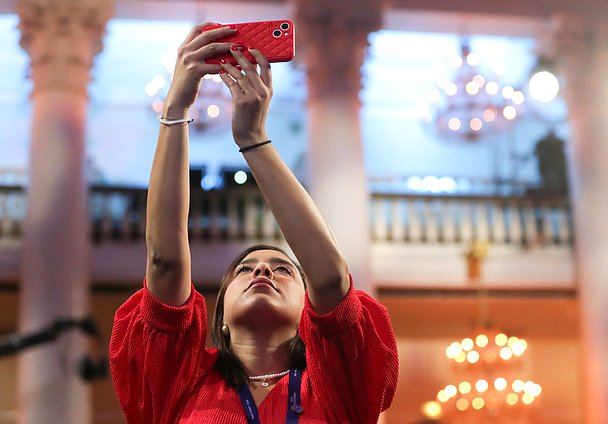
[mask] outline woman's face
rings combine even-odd
[[[235,326],[244,325],[281,325],[297,327],[304,304],[305,291],[302,279],[296,267],[286,255],[274,250],[259,250],[249,253],[236,267],[233,277],[226,290],[224,300],[224,321],[232,330]]]

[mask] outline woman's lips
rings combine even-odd
[[[264,284],[268,285],[274,289],[276,290],[276,288],[272,281],[267,278],[261,277],[254,279],[249,285],[247,288],[248,291],[251,287],[252,287],[257,284]]]

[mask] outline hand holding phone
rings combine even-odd
[[[237,29],[234,33],[226,37],[221,38],[215,41],[236,44],[251,63],[256,63],[256,61],[248,51],[248,47],[252,47],[258,50],[272,63],[279,62],[286,62],[292,60],[295,56],[295,30],[293,22],[289,20],[277,20],[273,21],[268,21],[250,22],[231,24],[219,24],[205,27],[202,31],[229,26]],[[237,65],[236,61],[230,53],[222,53],[206,59],[204,63],[215,64],[219,64],[222,59],[234,65]]]

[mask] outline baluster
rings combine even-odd
[[[405,240],[405,229],[404,222],[403,213],[404,202],[398,198],[394,198],[390,203],[390,212],[391,216],[390,218],[391,226],[390,237],[392,241],[397,241],[399,242]]]
[[[484,200],[479,200],[475,202],[475,239],[480,240],[486,241],[490,239],[489,227],[487,211],[486,204]]]
[[[424,214],[425,230],[426,238],[426,242],[431,243],[437,243],[439,236],[439,230],[438,219],[437,214],[435,209],[436,203],[434,200],[427,200],[424,204],[422,210]]]
[[[220,198],[219,193],[215,192],[213,193],[208,193],[208,196],[207,196],[209,204],[208,209],[208,215],[209,217],[208,222],[209,227],[208,231],[209,239],[213,241],[216,241],[220,239],[221,231],[221,217]]]
[[[242,220],[239,213],[239,204],[237,195],[234,193],[232,193],[227,196],[226,203],[226,226],[227,230],[226,233],[226,237],[228,241],[236,240],[240,238],[242,225]]]
[[[244,215],[243,220],[243,235],[245,240],[249,241],[255,239],[257,234],[258,221],[257,216],[257,203],[255,197],[250,195],[245,195],[243,198],[243,211]]]
[[[413,199],[408,202],[408,208],[409,236],[410,242],[417,242],[422,241],[423,235],[422,224],[420,219],[419,206],[420,205],[419,201]]]
[[[4,237],[8,238],[10,231],[10,225],[11,225],[9,212],[8,209],[8,194],[4,192],[0,194],[0,237],[4,238]]]
[[[536,219],[534,211],[534,205],[529,202],[523,202],[521,209],[522,224],[524,231],[524,245],[528,246],[533,243],[536,243],[538,239],[537,235],[536,226]]]
[[[504,211],[505,205],[500,201],[497,200],[495,204],[488,206],[492,208],[492,221],[491,225],[492,231],[492,238],[494,243],[500,244],[505,243],[506,239],[506,217]]]
[[[275,239],[276,235],[277,225],[274,219],[272,212],[268,206],[263,202],[261,203],[262,213],[262,223],[261,227],[262,231],[262,240],[271,240]]]
[[[101,214],[100,225],[100,241],[111,239],[112,233],[112,221],[111,198],[111,194],[104,193],[102,196]]]
[[[524,235],[522,229],[519,206],[516,202],[510,201],[507,206],[508,220],[508,232],[507,239],[510,244],[524,244]]]
[[[568,209],[561,207],[556,207],[555,211],[556,219],[557,231],[556,229],[557,244],[562,244],[566,245],[569,244],[571,236],[570,232],[570,228],[568,216]]]
[[[461,242],[467,243],[474,239],[474,231],[473,226],[474,222],[473,217],[473,208],[470,202],[463,202],[460,206],[460,211],[459,215],[460,221],[460,236]]]
[[[372,234],[372,240],[380,242],[384,242],[387,241],[387,225],[385,210],[385,199],[380,197],[372,198],[372,221],[373,225]]]
[[[456,203],[447,199],[441,203],[441,208],[440,212],[444,218],[442,219],[443,225],[443,243],[452,243],[456,241],[456,219],[455,215],[456,211]]]

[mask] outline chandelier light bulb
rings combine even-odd
[[[559,92],[560,88],[559,81],[555,75],[547,71],[541,71],[534,74],[530,79],[528,89],[531,97],[543,103],[548,103],[555,99]]]
[[[515,91],[513,87],[509,86],[505,86],[501,91],[502,97],[508,100],[512,98]]]
[[[502,391],[506,389],[508,384],[507,380],[505,378],[501,377],[497,378],[496,378],[494,382],[494,386],[497,391]]]
[[[482,118],[487,122],[492,122],[495,120],[496,116],[496,112],[492,109],[488,108],[487,110],[486,108],[482,114]]]
[[[493,81],[488,81],[485,87],[486,92],[490,95],[494,95],[498,93],[500,89],[500,88],[497,82]]]
[[[511,105],[507,105],[503,110],[503,115],[506,119],[511,120],[515,119],[517,115],[517,111],[515,107]]]
[[[517,404],[519,399],[518,395],[514,393],[509,393],[506,397],[506,401],[509,405],[513,406]]]

